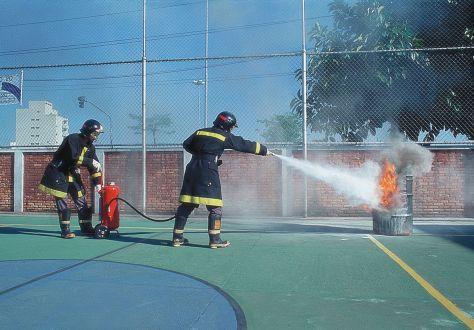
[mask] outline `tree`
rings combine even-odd
[[[432,101],[429,107],[429,111],[422,117],[417,113],[408,113],[409,109],[405,109],[399,113],[398,123],[402,127],[413,126],[414,119],[417,127],[426,132],[425,141],[433,141],[441,130],[450,130],[454,136],[464,133],[470,140],[474,139],[474,113],[472,109],[472,101],[474,97],[472,85],[473,52],[472,48],[463,50],[447,50],[427,53],[430,65],[429,69],[430,77],[429,89]],[[474,9],[474,3],[470,0],[438,0],[427,6],[425,2],[421,1],[392,0],[389,5],[398,10],[394,11],[399,17],[404,18],[409,26],[416,31],[418,38],[422,39],[425,47],[434,48],[461,47],[474,47],[474,32],[472,16]],[[408,136],[413,139],[418,135],[418,130],[406,130]]]
[[[146,127],[147,131],[152,134],[153,141],[153,145],[156,146],[157,144],[157,138],[160,133],[165,134],[171,134],[175,132],[169,129],[173,122],[169,114],[154,114],[148,117],[147,116]],[[129,126],[128,127],[133,130],[135,134],[140,135],[142,134],[142,116],[135,114],[129,114],[130,118],[138,124]]]
[[[289,113],[290,114],[275,115],[268,119],[258,120],[258,122],[264,124],[264,130],[260,133],[266,142],[274,142],[297,143],[301,143],[302,139],[302,127],[301,118],[295,114]]]
[[[330,3],[329,8],[334,17],[334,27],[330,29],[317,23],[311,32],[315,55],[310,58],[307,75],[307,99],[308,123],[311,130],[325,133],[327,139],[339,134],[343,141],[363,141],[369,133],[375,134],[375,129],[382,127],[384,122],[390,122],[393,128],[400,130],[413,140],[417,140],[420,130],[432,131],[448,123],[449,119],[463,101],[459,100],[459,93],[453,90],[441,90],[432,85],[433,77],[436,73],[436,69],[431,62],[434,59],[423,52],[413,51],[395,51],[399,49],[414,49],[424,46],[424,42],[416,32],[418,27],[400,13],[400,1],[392,0],[360,0],[352,5],[348,5],[342,0],[335,0]],[[302,115],[302,98],[300,90],[292,101],[291,107],[294,112]],[[435,111],[443,94],[447,105],[442,111]],[[298,80],[302,81],[302,73],[300,69],[295,74]],[[451,127],[460,132],[459,123]],[[388,52],[377,52],[381,50],[388,50]],[[444,111],[444,117],[439,113]]]

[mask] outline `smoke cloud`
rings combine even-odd
[[[382,153],[382,156],[395,164],[397,171],[400,176],[411,175],[415,177],[428,173],[431,169],[433,161],[433,154],[427,149],[415,143],[405,140],[400,135],[391,141],[392,146],[386,151]]]

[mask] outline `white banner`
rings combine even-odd
[[[10,75],[0,76],[0,82],[1,86],[0,93],[0,104],[22,104],[22,91],[23,75],[23,71],[19,72],[21,73]]]

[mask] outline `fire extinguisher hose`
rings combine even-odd
[[[144,218],[151,221],[158,222],[166,222],[171,220],[175,218],[175,216],[165,219],[158,219],[152,218],[146,215],[141,212],[129,202],[128,201],[124,199],[119,197],[114,197],[116,198],[112,198],[108,204],[106,205],[106,209],[108,209],[111,203],[116,200],[119,200],[123,202],[133,209],[134,211]]]

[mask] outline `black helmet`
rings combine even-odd
[[[93,119],[88,119],[90,120],[85,121],[81,129],[80,130],[81,133],[86,136],[90,136],[93,132],[100,133],[104,132],[103,131],[103,126],[97,121]]]
[[[231,113],[227,111],[222,111],[224,112],[219,113],[213,123],[214,127],[219,127],[229,132],[232,127],[238,127],[236,117]]]

